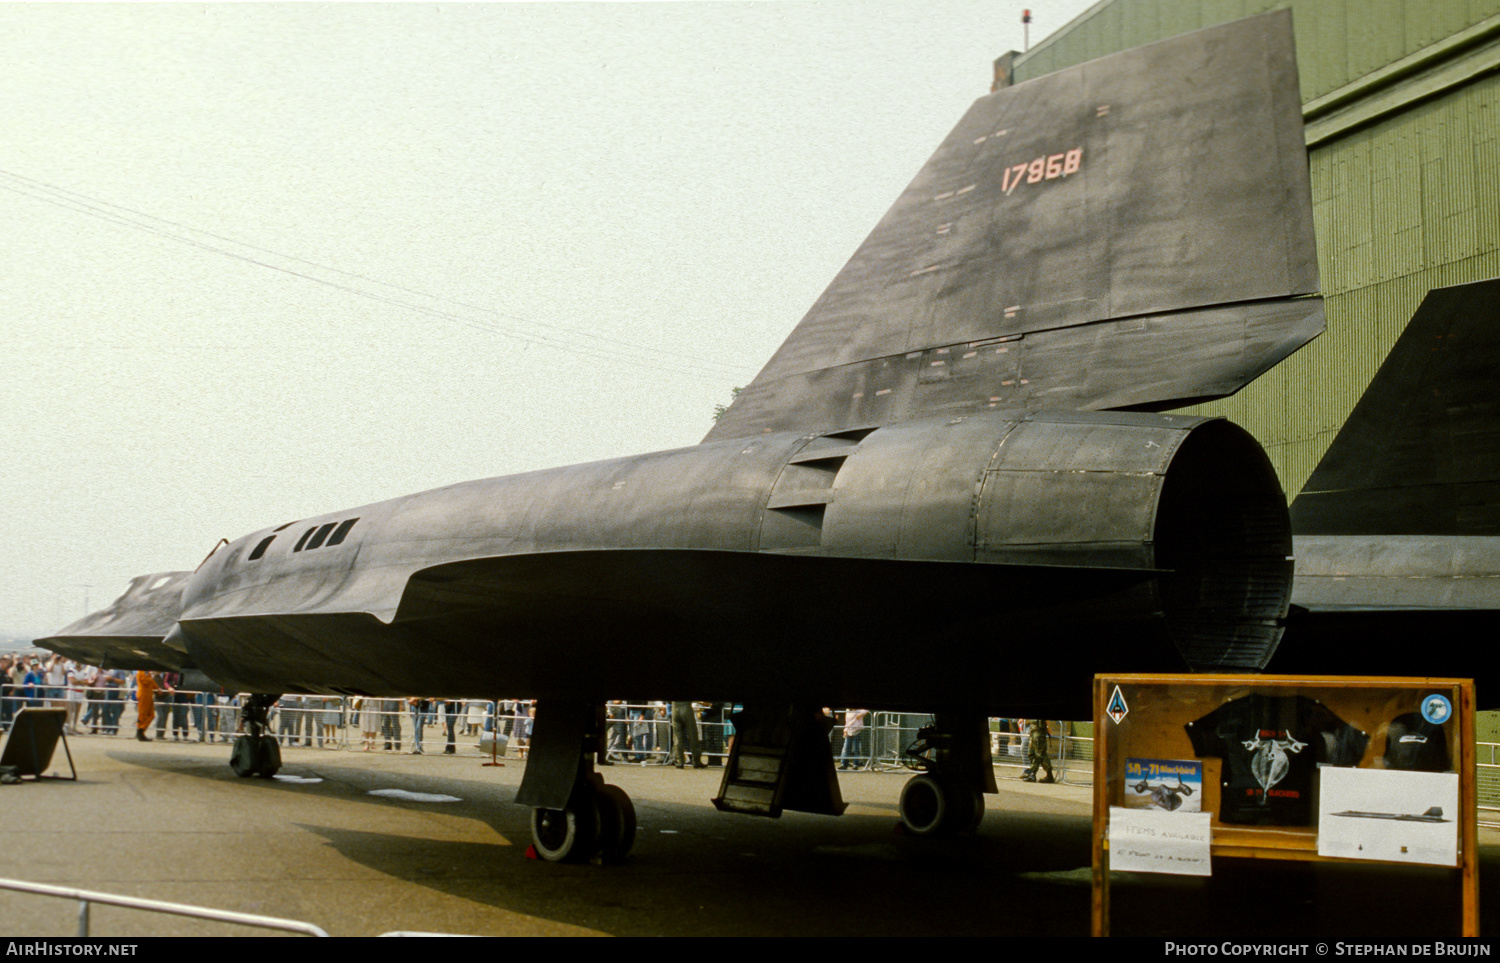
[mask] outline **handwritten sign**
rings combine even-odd
[[[1211,875],[1210,854],[1210,813],[1174,813],[1111,807],[1109,818],[1109,862],[1111,870],[1206,876]]]

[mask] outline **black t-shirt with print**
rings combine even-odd
[[[1347,723],[1320,702],[1304,696],[1250,695],[1227,703],[1185,727],[1197,756],[1222,758],[1220,822],[1255,825],[1309,825],[1313,822],[1315,777],[1318,763],[1354,767],[1362,758],[1370,737]]]

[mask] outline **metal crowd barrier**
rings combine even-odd
[[[607,761],[616,764],[665,765],[672,761],[673,739],[670,703],[638,703],[610,702],[607,707],[606,733]],[[727,719],[735,707],[715,702],[698,711],[699,757],[710,766],[721,766],[727,757],[727,748],[734,729]]]
[[[79,900],[77,938],[90,937],[90,911],[93,904],[110,905],[150,912],[182,916],[260,928],[272,929],[326,938],[328,933],[313,924],[299,921],[213,909],[150,899],[123,896],[73,888],[6,879],[0,879],[0,889],[56,898]]]
[[[431,700],[422,716],[403,698],[285,695],[270,714],[270,731],[284,747],[390,752],[442,753],[447,747],[446,700]],[[148,738],[206,742],[231,742],[239,723],[239,697],[181,690],[156,693],[154,720],[147,730]],[[607,758],[611,763],[665,765],[672,759],[670,703],[615,703],[608,705]],[[84,689],[79,699],[23,699],[8,687],[0,705],[0,726],[25,704],[78,705],[70,715],[71,733],[133,737],[137,728],[137,706],[133,686]],[[455,749],[471,749],[483,733],[498,730],[508,738],[507,754],[524,758],[530,742],[530,704],[520,700],[452,700],[462,707],[455,715]],[[913,771],[905,752],[932,716],[908,713],[876,712],[868,715],[862,750],[847,761],[856,771]],[[1080,724],[1051,720],[1049,746],[1057,781],[1088,785],[1092,777],[1092,737],[1074,733]],[[723,765],[734,729],[728,719],[735,706],[716,704],[699,712],[700,755],[711,765]],[[1015,720],[992,719],[992,758],[1001,778],[1017,776],[1026,765],[1026,733],[1014,731]],[[832,754],[844,766],[842,716],[837,713],[829,736]]]
[[[915,770],[904,750],[916,740],[918,731],[933,721],[930,715],[884,712],[872,714],[872,757],[868,768],[885,772]],[[1086,728],[1086,724],[1062,720],[1049,720],[1049,752],[1056,782],[1083,785],[1092,784],[1093,736],[1077,730]],[[998,779],[1018,778],[1027,765],[1026,747],[1029,736],[1017,724],[1015,719],[992,718],[990,722],[992,762]]]
[[[447,745],[447,700],[430,700],[419,721],[417,710],[403,698],[385,698],[289,695],[282,698],[270,712],[269,731],[284,746],[356,750],[441,752]],[[240,697],[184,690],[158,691],[154,700],[154,718],[146,730],[147,738],[205,742],[232,741],[239,726]],[[69,717],[69,735],[136,736],[139,708],[133,687],[95,687],[75,690],[77,698],[24,697],[7,685],[0,701],[0,730],[18,710],[29,705],[78,706]],[[462,707],[454,716],[455,746],[472,746],[484,732],[498,730],[507,737],[509,752],[523,757],[530,741],[531,704],[521,700],[452,700]],[[663,703],[613,705],[623,718],[611,722],[625,727],[622,744],[611,751],[632,761],[666,764],[671,748],[670,709]],[[727,737],[733,729],[725,719],[699,721],[701,753],[711,761],[726,758]]]
[[[75,899],[79,901],[77,938],[90,938],[91,916],[90,908],[93,904],[110,905],[147,912],[182,916],[218,922],[304,934],[313,937],[329,937],[328,933],[316,925],[301,921],[221,910],[149,899],[123,896],[17,880],[0,879],[0,888],[28,894],[54,898]],[[379,937],[451,937],[461,934],[400,930],[381,933]]]
[[[1484,742],[1476,742],[1476,786],[1479,803],[1477,807],[1480,825],[1500,828],[1500,795],[1500,760],[1497,760],[1497,750],[1500,750],[1500,743]]]

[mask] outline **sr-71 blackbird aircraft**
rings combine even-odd
[[[821,705],[853,705],[934,713],[923,741],[927,769],[902,792],[902,818],[919,834],[974,826],[993,787],[986,716],[1038,715],[1085,703],[1094,671],[1261,670],[1277,645],[1292,597],[1291,533],[1285,499],[1267,456],[1248,433],[1226,421],[1158,412],[1235,392],[1323,330],[1290,14],[1283,11],[1162,41],[1001,90],[977,100],[774,356],[697,446],[462,484],[266,528],[218,547],[193,571],[138,577],[121,600],[38,643],[98,665],[200,670],[229,690],[257,694],[235,760],[241,774],[275,771],[275,743],[253,732],[279,692],[470,697],[525,696],[538,700],[533,745],[517,802],[532,807],[536,850],[550,860],[621,856],[635,834],[629,798],[594,774],[604,700],[624,695],[741,702],[736,741],[716,805],[735,812],[842,811]]]

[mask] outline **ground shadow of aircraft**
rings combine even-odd
[[[1249,434],[1226,421],[1160,412],[1237,391],[1323,330],[1290,13],[1281,11],[1138,48],[992,93],[975,103],[789,337],[698,446],[466,483],[265,529],[219,546],[194,572],[142,576],[118,602],[39,643],[90,662],[129,667],[193,667],[264,707],[275,692],[537,698],[534,745],[516,802],[532,807],[536,849],[553,860],[620,856],[634,834],[629,799],[594,773],[605,699],[630,695],[743,703],[718,807],[753,814],[842,811],[821,705],[853,705],[936,713],[929,769],[906,786],[900,810],[912,833],[938,833],[975,826],[994,787],[985,717],[1083,712],[1094,671],[1261,670],[1282,634],[1292,587],[1291,535],[1285,499],[1267,456]],[[238,764],[248,773],[275,769],[253,740]]]

